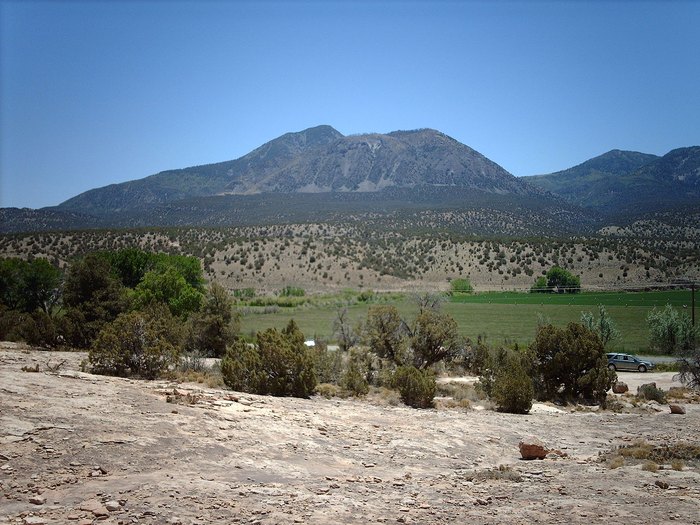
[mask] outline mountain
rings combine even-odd
[[[633,192],[640,201],[652,201],[657,200],[674,203],[700,201],[700,146],[695,146],[675,149],[663,156],[637,170],[629,176],[622,179],[630,186],[634,186]]]
[[[569,169],[547,175],[525,177],[528,182],[562,197],[580,206],[592,208],[608,214],[628,214],[642,211],[661,210],[689,204],[700,205],[700,146],[674,149],[662,157],[635,152],[614,150]]]
[[[279,169],[265,172],[250,170],[242,177],[227,186],[226,193],[245,194],[267,192],[302,193],[351,192],[375,192],[390,187],[445,186],[452,187],[471,188],[494,193],[523,194],[532,193],[531,189],[498,165],[471,148],[435,130],[424,129],[413,131],[400,131],[387,134],[368,134],[343,137],[297,157]]]
[[[216,195],[222,193],[228,184],[243,177],[247,173],[265,173],[274,172],[304,153],[342,137],[342,135],[330,126],[319,126],[296,133],[288,133],[256,149],[243,157],[236,160],[166,171],[141,179],[90,190],[68,200],[58,206],[59,209],[72,210],[88,213],[102,214],[129,209],[140,206],[171,202],[189,198]]]
[[[573,203],[584,206],[595,206],[607,200],[609,193],[613,191],[621,176],[628,175],[643,166],[659,158],[655,155],[615,149],[571,168],[550,174],[524,177],[528,182],[545,190],[561,196]]]
[[[475,150],[435,130],[398,131],[387,134],[369,134],[344,136],[330,126],[319,126],[296,133],[288,133],[269,142],[236,160],[163,172],[142,179],[91,190],[65,201],[57,209],[102,215],[132,209],[147,205],[170,203],[192,198],[222,195],[249,195],[272,192],[284,193],[374,192],[389,188],[451,187],[469,188],[495,194],[542,195],[542,191],[513,175]]]

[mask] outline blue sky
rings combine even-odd
[[[0,0],[0,206],[35,207],[54,205],[87,189],[143,177],[167,169],[233,159],[284,133],[326,123],[347,134],[433,127],[480,151],[515,175],[546,173],[567,168],[614,148],[663,154],[674,148],[700,144],[700,2],[150,2],[41,2]]]

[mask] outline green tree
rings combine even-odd
[[[59,330],[63,335],[67,343],[78,348],[89,348],[101,329],[129,307],[129,303],[124,289],[112,274],[108,261],[94,254],[90,254],[84,258],[75,262],[70,268],[64,281],[63,298],[63,303],[66,308],[65,314],[61,319]]]
[[[233,307],[233,301],[229,293],[218,283],[212,283],[205,298],[200,311],[193,315],[190,321],[187,347],[188,351],[196,351],[201,354],[213,357],[223,357],[226,351],[227,346],[233,343],[240,330],[240,314]]]
[[[59,269],[55,267],[46,259],[38,258],[29,262],[24,277],[24,310],[31,313],[40,308],[45,314],[50,314],[53,306],[57,303],[59,296],[59,290],[61,278],[61,273]]]
[[[535,339],[530,346],[533,362],[534,383],[540,397],[549,400],[560,398],[564,400],[574,400],[581,398],[598,402],[604,405],[607,392],[616,378],[615,372],[607,368],[607,361],[602,343],[596,334],[581,324],[569,323],[565,329],[559,329],[551,325],[539,326]]]
[[[393,380],[395,386],[399,391],[402,400],[405,404],[414,408],[432,408],[436,389],[435,373],[431,370],[427,369],[420,370],[413,366],[404,366],[397,367]]]
[[[181,336],[178,324],[164,305],[153,305],[143,311],[133,311],[119,315],[113,322],[106,325],[101,331],[91,347],[88,358],[93,372],[107,375],[128,376],[136,375],[149,379],[156,378],[173,366],[177,364],[179,352]]]
[[[292,319],[281,333],[273,328],[257,334],[256,344],[251,348],[239,342],[230,347],[222,361],[222,373],[227,386],[258,394],[267,394],[278,396],[308,397],[312,394],[316,385],[313,356],[304,343],[304,336]]]
[[[663,309],[654,308],[647,316],[647,320],[650,336],[650,347],[659,352],[667,355],[674,354],[683,354],[694,349],[698,335],[698,330],[693,327],[690,317],[686,314],[681,314],[668,303]]]
[[[176,266],[164,266],[148,272],[134,290],[135,307],[142,308],[154,302],[166,304],[174,316],[186,317],[191,313],[199,310],[203,299],[203,294],[199,289],[192,286]]]
[[[410,339],[411,348],[413,352],[413,363],[416,368],[425,369],[445,359],[456,356],[460,349],[457,323],[451,316],[428,309],[417,315]]]
[[[533,382],[527,371],[527,367],[523,362],[523,356],[519,355],[514,352],[505,352],[500,362],[494,365],[493,381],[490,396],[496,404],[499,410],[507,413],[524,414],[530,411],[534,394]]]
[[[664,354],[675,354],[679,359],[679,379],[691,388],[700,388],[700,346],[697,342],[700,338],[700,327],[694,327],[690,318],[687,314],[679,312],[668,304],[661,310],[654,308],[647,318],[650,334],[650,347]]]
[[[546,273],[548,289],[558,293],[576,293],[580,292],[580,277],[574,275],[560,267],[554,266]]]
[[[602,343],[604,348],[612,341],[620,337],[620,333],[612,319],[603,305],[598,305],[598,315],[597,319],[592,312],[585,312],[581,314],[581,324],[598,335]]]
[[[348,360],[346,369],[341,375],[339,383],[342,388],[348,391],[354,396],[365,396],[369,391],[369,383],[367,377],[370,372],[366,352],[356,351],[351,351]]]
[[[408,330],[396,307],[387,305],[377,305],[369,307],[366,324],[366,335],[368,346],[378,356],[397,364],[403,364],[406,358]]]
[[[30,261],[26,261],[15,258],[0,258],[0,302],[10,309],[31,313],[38,309],[46,313],[51,313],[52,308],[58,300],[61,277],[61,271],[44,258],[36,258]]]
[[[0,258],[0,302],[10,310],[16,310],[18,311],[22,309],[23,295],[23,279],[27,262],[17,258]]]
[[[258,352],[255,346],[247,343],[242,339],[238,338],[233,344],[228,347],[225,355],[221,362],[221,369],[225,384],[233,390],[241,392],[257,393],[261,392],[262,375],[264,371]]]
[[[200,292],[204,292],[204,280],[202,266],[200,260],[195,257],[179,255],[172,255],[159,253],[155,255],[154,269],[161,272],[166,268],[171,267],[176,269],[178,274],[182,276],[190,287]]]
[[[458,279],[454,279],[450,282],[451,288],[452,293],[470,293],[474,290],[468,278],[459,278]]]
[[[135,288],[143,278],[147,272],[153,268],[157,258],[156,254],[152,253],[136,248],[128,248],[115,251],[100,252],[99,255],[103,256],[109,263],[115,275],[125,287],[131,288]]]
[[[547,278],[544,276],[539,276],[531,288],[531,293],[549,293],[548,285],[547,282]]]

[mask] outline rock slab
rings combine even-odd
[[[528,460],[539,459],[545,459],[549,451],[542,441],[535,437],[529,437],[521,440],[519,444],[519,448],[522,459]]]

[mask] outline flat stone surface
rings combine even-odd
[[[380,394],[370,394],[366,400],[271,398],[208,388],[202,385],[105,377],[78,372],[86,354],[23,350],[9,343],[0,344],[0,451],[2,458],[0,523],[22,524],[32,517],[47,524],[258,523],[262,525],[301,523],[309,525],[383,523],[445,524],[544,523],[575,525],[606,523],[662,524],[670,522],[698,524],[697,503],[700,498],[700,472],[697,462],[686,461],[682,472],[665,468],[652,473],[631,462],[611,470],[600,458],[640,439],[655,445],[694,442],[700,433],[700,404],[684,404],[687,416],[672,415],[665,404],[661,413],[634,406],[628,412],[592,411],[585,407],[561,407],[520,416],[486,410],[443,409],[420,410],[388,405]],[[569,455],[535,462],[522,461],[518,445],[525,436],[534,436],[553,449]],[[62,374],[27,374],[20,367],[48,361],[66,360]],[[198,398],[195,404],[166,403],[173,390]],[[47,504],[39,507],[28,501],[36,492],[47,496]],[[637,374],[662,386],[666,375]],[[224,403],[233,396],[250,404]],[[668,490],[654,484],[658,480],[668,484]],[[52,448],[51,459],[44,458],[46,448]]]

